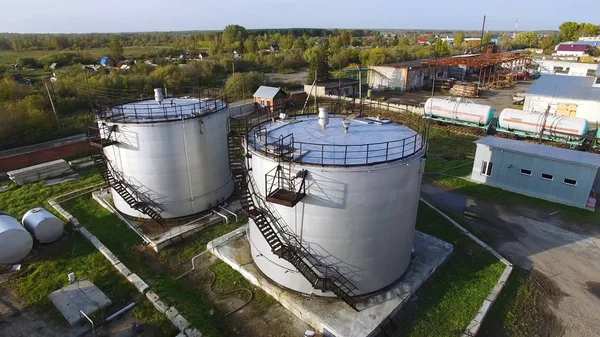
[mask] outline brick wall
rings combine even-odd
[[[42,149],[35,151],[26,153],[10,155],[0,158],[0,172],[6,172],[54,160],[67,158],[90,150],[90,145],[87,139],[83,140],[53,147]]]

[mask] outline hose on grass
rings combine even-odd
[[[253,298],[253,294],[251,290],[247,288],[239,288],[229,292],[224,293],[220,293],[214,290],[214,285],[216,281],[216,273],[208,268],[205,268],[205,271],[209,271],[212,276],[212,279],[210,283],[209,290],[216,295],[222,297],[228,297],[236,293],[241,292],[245,292],[249,294],[248,299],[239,307],[235,309],[230,311],[224,315],[224,317],[228,316],[240,310],[250,303]]]

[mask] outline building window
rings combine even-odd
[[[521,169],[520,172],[520,174],[530,176],[532,175],[532,171],[530,170],[525,169]]]
[[[541,176],[541,178],[547,180],[551,180],[549,181],[553,180],[553,175],[544,173],[542,173]]]
[[[265,105],[265,100],[264,99],[260,99],[260,105],[264,107]]]
[[[588,69],[586,75],[587,76],[596,76],[596,70],[594,69]]]
[[[555,66],[553,69],[554,73],[563,74],[568,74],[570,69],[569,67],[559,67]]]
[[[566,178],[564,178],[563,183],[568,185],[575,186],[577,185],[577,181],[572,179]]]
[[[483,161],[482,164],[481,171],[481,175],[487,176],[491,176],[492,172],[493,164],[494,163],[490,162]]]

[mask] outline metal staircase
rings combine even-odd
[[[99,128],[90,126],[88,129],[88,138],[91,145],[96,149],[92,149],[90,156],[100,174],[106,183],[115,190],[130,207],[148,216],[155,221],[163,228],[166,220],[160,214],[160,209],[155,205],[147,201],[143,201],[140,197],[129,192],[136,190],[124,180],[111,165],[109,160],[104,156],[103,148],[118,143],[117,141],[102,137]],[[112,129],[109,133],[104,133],[110,136]]]
[[[229,123],[228,144],[230,169],[239,199],[243,210],[254,222],[275,255],[291,263],[299,273],[305,277],[315,289],[332,292],[358,312],[356,305],[355,294],[356,287],[334,268],[325,266],[304,247],[296,234],[292,233],[281,223],[281,219],[273,214],[264,200],[256,194],[258,190],[254,181],[246,168],[242,140],[247,133],[248,129],[247,121],[235,118],[230,118]]]

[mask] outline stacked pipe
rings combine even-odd
[[[12,171],[7,172],[10,179],[17,184],[21,186],[27,184],[50,178],[56,177],[72,172],[70,165],[62,159],[52,161],[28,167]]]

